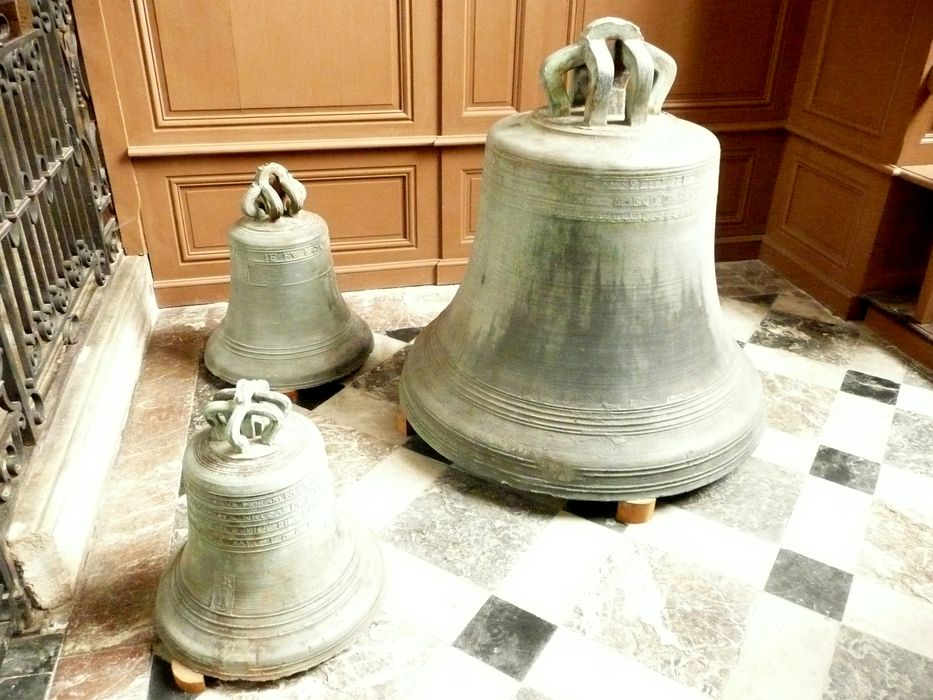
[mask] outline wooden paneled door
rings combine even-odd
[[[150,255],[159,304],[172,305],[225,299],[228,280],[227,230],[238,214],[238,201],[258,165],[273,159],[289,167],[309,186],[308,206],[329,222],[342,289],[459,281],[469,256],[482,184],[483,145],[488,127],[503,116],[537,107],[545,101],[537,80],[540,63],[551,52],[571,42],[586,23],[603,15],[623,15],[641,25],[647,39],[673,54],[681,71],[667,106],[677,114],[709,126],[721,138],[723,153],[717,250],[721,258],[755,257],[763,233],[776,169],[784,141],[784,125],[810,0],[766,0],[753,4],[689,0],[309,0],[249,3],[238,0],[134,0],[118,4],[89,0],[76,5],[79,32],[90,49],[87,64],[127,250]]]

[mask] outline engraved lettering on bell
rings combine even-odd
[[[345,524],[336,510],[322,436],[306,416],[298,414],[287,397],[271,390],[267,381],[240,380],[235,388],[218,392],[203,410],[210,427],[192,436],[183,459],[183,478],[188,499],[189,537],[172,559],[158,586],[155,615],[158,653],[207,675],[224,679],[265,680],[291,674],[327,660],[363,632],[375,613],[383,585],[383,563],[373,537]]]
[[[248,376],[266,379],[275,389],[290,390],[320,385],[337,379],[359,369],[373,348],[373,335],[363,320],[348,307],[337,288],[326,223],[319,215],[303,210],[306,188],[278,163],[268,163],[258,168],[256,178],[246,193],[241,207],[245,215],[233,225],[229,233],[231,266],[230,295],[226,316],[209,339],[205,352],[205,362],[211,373],[231,383]]]
[[[548,106],[505,118],[493,126],[487,138],[477,235],[465,279],[447,309],[419,335],[408,356],[400,382],[400,399],[409,421],[423,439],[461,470],[521,489],[586,500],[626,500],[682,493],[718,479],[742,463],[755,448],[763,428],[763,401],[759,376],[732,338],[722,316],[715,281],[713,241],[720,148],[712,132],[660,111],[677,71],[673,58],[645,41],[637,25],[614,17],[590,23],[577,42],[550,55],[541,68]]]

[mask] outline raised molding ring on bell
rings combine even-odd
[[[187,541],[172,558],[158,588],[155,612],[156,653],[208,676],[224,679],[266,680],[288,675],[321,663],[352,642],[366,628],[375,613],[383,585],[383,563],[374,537],[353,528],[337,514],[322,437],[311,421],[293,411],[288,397],[270,390],[266,381],[240,380],[235,388],[218,392],[203,412],[211,427],[193,435],[183,460],[183,479],[188,502],[189,532]]]
[[[360,367],[373,348],[373,335],[363,320],[348,307],[337,288],[326,223],[320,216],[302,209],[306,194],[305,187],[280,164],[268,163],[258,167],[256,178],[245,194],[241,207],[245,215],[232,226],[229,236],[231,272],[229,305],[224,320],[210,337],[205,350],[205,364],[214,375],[232,383],[243,378],[264,378],[273,389],[285,391],[324,384],[351,373]]]

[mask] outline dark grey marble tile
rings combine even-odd
[[[323,385],[298,390],[296,404],[301,407],[307,410],[312,410],[332,397],[344,388],[344,385],[338,381],[334,381]]]
[[[422,494],[411,503],[382,534],[384,539],[403,550],[490,590],[505,578],[514,563],[537,536],[540,529],[560,510],[561,502],[535,498],[499,485],[486,482],[449,468]]]
[[[844,625],[840,629],[836,649],[831,667],[828,687],[824,696],[824,700],[852,700],[858,698],[877,698],[887,700],[919,700],[923,698],[933,698],[933,660],[929,659]]]
[[[412,342],[423,329],[422,327],[409,327],[407,328],[402,328],[384,331],[385,335],[406,342]]]
[[[9,645],[0,665],[0,678],[52,672],[61,649],[63,637],[60,633],[20,637],[11,639]]]
[[[880,464],[866,459],[834,448],[821,445],[818,449],[809,474],[873,495],[880,471]]]
[[[767,294],[755,294],[746,296],[738,297],[739,300],[749,303],[752,303],[769,309],[776,299],[778,295],[777,293],[769,293]]]
[[[623,536],[618,538],[609,556],[598,572],[581,572],[589,581],[575,606],[567,626],[586,636],[616,649],[643,665],[700,692],[716,697],[722,692],[731,670],[737,663],[749,610],[758,593],[752,587],[688,563],[677,557],[645,545],[640,545]]]
[[[398,385],[401,372],[411,346],[406,346],[392,356],[352,382],[351,386],[366,392],[381,399],[398,404]]]
[[[451,465],[451,461],[436,451],[429,445],[418,435],[411,435],[402,446],[406,448],[440,462]]]
[[[794,290],[793,286],[764,264],[756,260],[716,263],[716,277],[720,296],[729,297],[749,297],[759,295],[775,295],[779,293]]]
[[[856,395],[874,399],[886,404],[892,405],[896,404],[900,383],[890,380],[853,370],[847,370],[841,386],[841,390]]]
[[[847,324],[828,323],[807,318],[771,311],[763,320],[758,330],[749,338],[749,342],[766,347],[786,350],[814,360],[844,365],[850,361],[860,334],[857,329]]]
[[[529,669],[556,629],[555,625],[492,595],[471,620],[455,641],[454,646],[517,680],[522,680]]]
[[[846,604],[852,580],[852,574],[786,549],[780,549],[765,588],[766,591],[789,601],[837,620],[841,620]]]
[[[686,510],[698,513],[729,526],[777,543],[783,534],[801,490],[805,476],[751,457],[731,474],[701,489],[667,500]]]
[[[51,673],[42,673],[8,678],[0,680],[0,698],[8,698],[12,700],[44,700],[51,681]]]
[[[885,463],[928,476],[933,476],[933,418],[922,414],[905,411],[897,409],[893,418],[884,459]]]

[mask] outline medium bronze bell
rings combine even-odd
[[[524,490],[583,500],[626,500],[676,494],[707,484],[740,465],[757,445],[763,426],[763,401],[759,377],[725,326],[718,299],[714,266],[714,228],[719,156],[719,142],[708,130],[660,111],[677,69],[671,56],[644,42],[637,26],[614,17],[590,23],[580,40],[548,57],[541,71],[550,107],[505,118],[492,127],[487,140],[477,237],[465,279],[448,308],[420,334],[409,355],[401,377],[400,399],[409,421],[423,439],[462,470]],[[586,103],[573,109],[564,85],[564,73],[573,69]]]
[[[235,389],[220,391],[203,411],[211,427],[193,435],[184,456],[183,476],[188,502],[189,534],[186,543],[173,557],[159,584],[155,609],[156,651],[164,658],[177,661],[200,673],[222,679],[266,680],[288,675],[315,665],[334,655],[364,630],[374,614],[383,586],[383,563],[374,538],[360,534],[337,516],[322,437],[310,420],[291,412],[288,397],[271,391],[265,381],[240,380]]]
[[[319,215],[302,210],[306,190],[283,166],[269,162],[258,169],[256,178],[244,197],[242,208],[245,217],[236,222],[230,232],[231,283],[229,304],[225,318],[208,340],[204,360],[210,372],[231,384],[244,377],[267,379],[273,389],[290,390],[325,384],[359,369],[373,348],[371,329],[346,304],[338,290],[330,252],[327,225]]]

